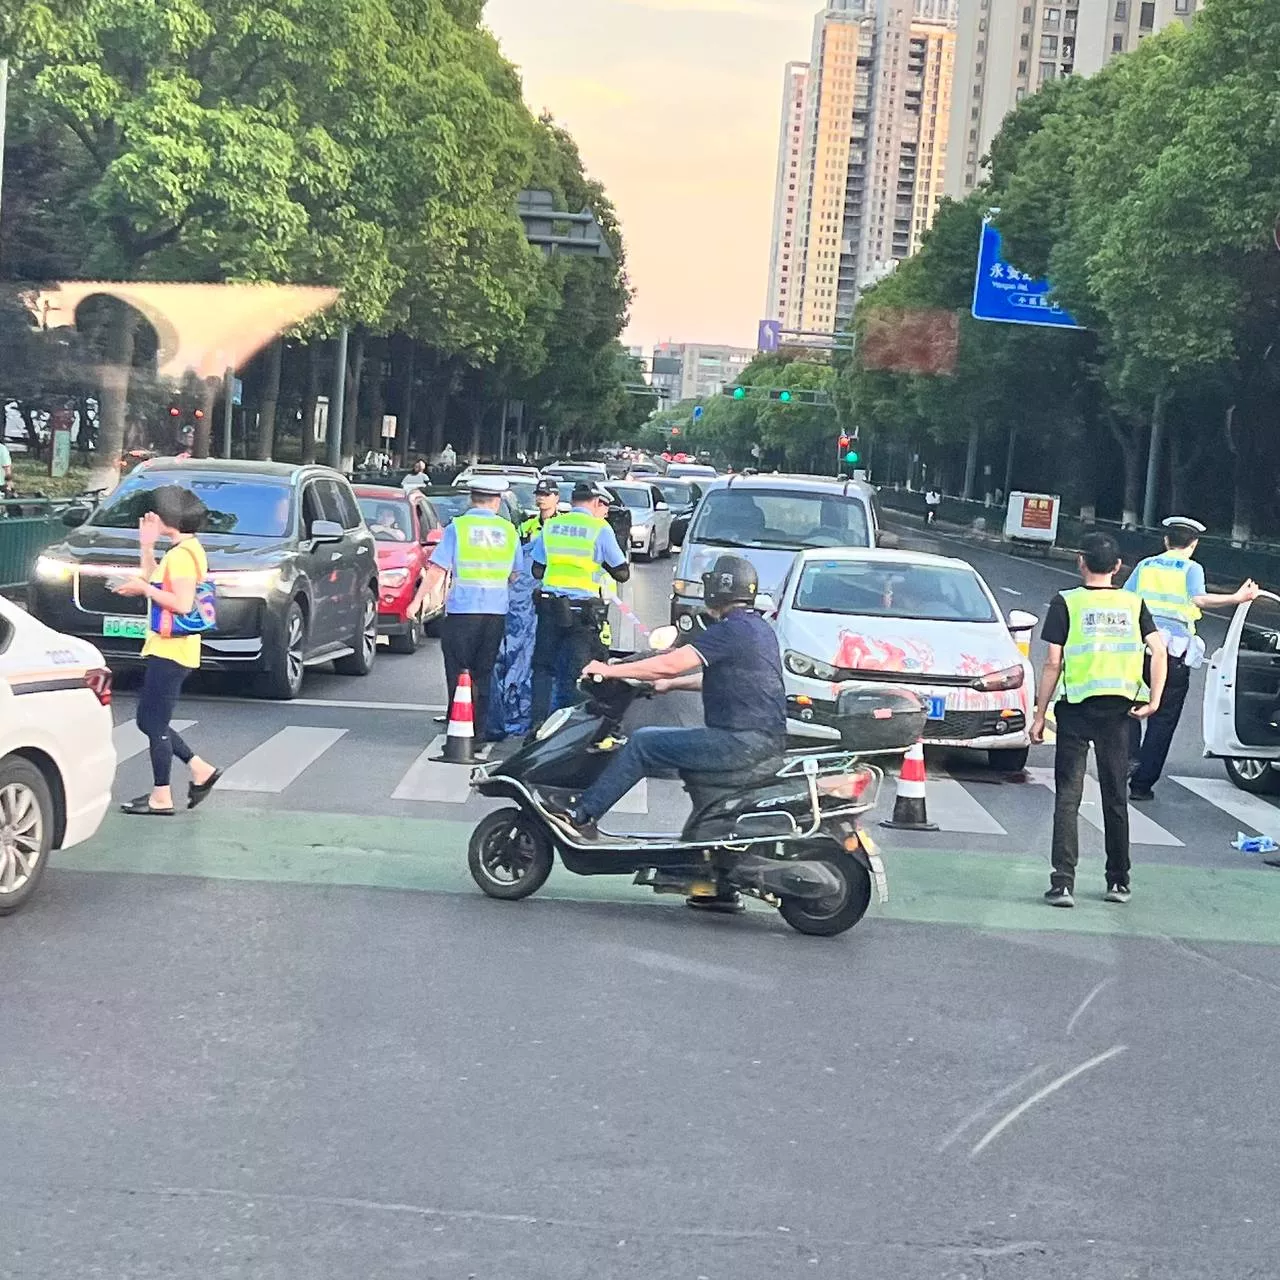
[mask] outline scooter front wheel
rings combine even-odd
[[[554,849],[549,835],[529,814],[519,808],[509,807],[490,813],[478,824],[469,841],[468,863],[471,876],[486,895],[500,900],[520,900],[533,894],[546,882],[554,863]]]
[[[779,904],[779,913],[790,926],[805,935],[829,937],[843,933],[858,923],[866,913],[872,897],[872,877],[862,863],[832,843],[822,843],[803,855],[804,859],[822,861],[841,879],[842,889],[822,899],[808,899],[797,897],[784,897]]]

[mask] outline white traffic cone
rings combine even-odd
[[[927,816],[925,778],[925,765],[922,740],[918,740],[905,754],[897,784],[894,811],[891,819],[883,821],[882,825],[888,828],[921,831],[937,831],[937,825],[929,822]]]
[[[446,763],[469,764],[475,763],[474,738],[474,720],[471,678],[469,672],[463,671],[459,675],[450,711],[443,754],[438,758]]]

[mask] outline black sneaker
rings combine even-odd
[[[1063,908],[1074,908],[1074,901],[1071,890],[1065,886],[1052,886],[1044,895],[1044,900],[1051,906]]]
[[[1129,800],[1135,802],[1148,802],[1154,799],[1153,789],[1136,787],[1131,785],[1129,791]]]
[[[578,807],[568,807],[552,801],[544,801],[544,807],[551,818],[581,841],[594,843],[599,837],[599,833],[595,820]]]
[[[1113,884],[1108,887],[1104,895],[1104,900],[1111,903],[1126,904],[1130,901],[1131,891],[1128,885]]]

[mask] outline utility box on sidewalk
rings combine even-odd
[[[1004,532],[1006,538],[1012,541],[1038,545],[1047,549],[1056,542],[1061,497],[1054,495],[1014,492],[1009,495]]]

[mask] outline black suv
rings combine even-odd
[[[375,543],[346,478],[322,466],[165,458],[139,466],[96,510],[72,506],[62,518],[75,530],[40,556],[29,586],[28,607],[34,616],[57,630],[91,640],[115,668],[138,663],[145,629],[145,600],[114,594],[108,580],[138,570],[138,521],[149,509],[152,489],[177,483],[194,491],[210,510],[207,528],[200,536],[216,588],[217,628],[203,637],[202,666],[210,670],[252,672],[257,693],[287,700],[300,693],[305,667],[332,660],[339,674],[367,675],[376,657],[378,577]]]

